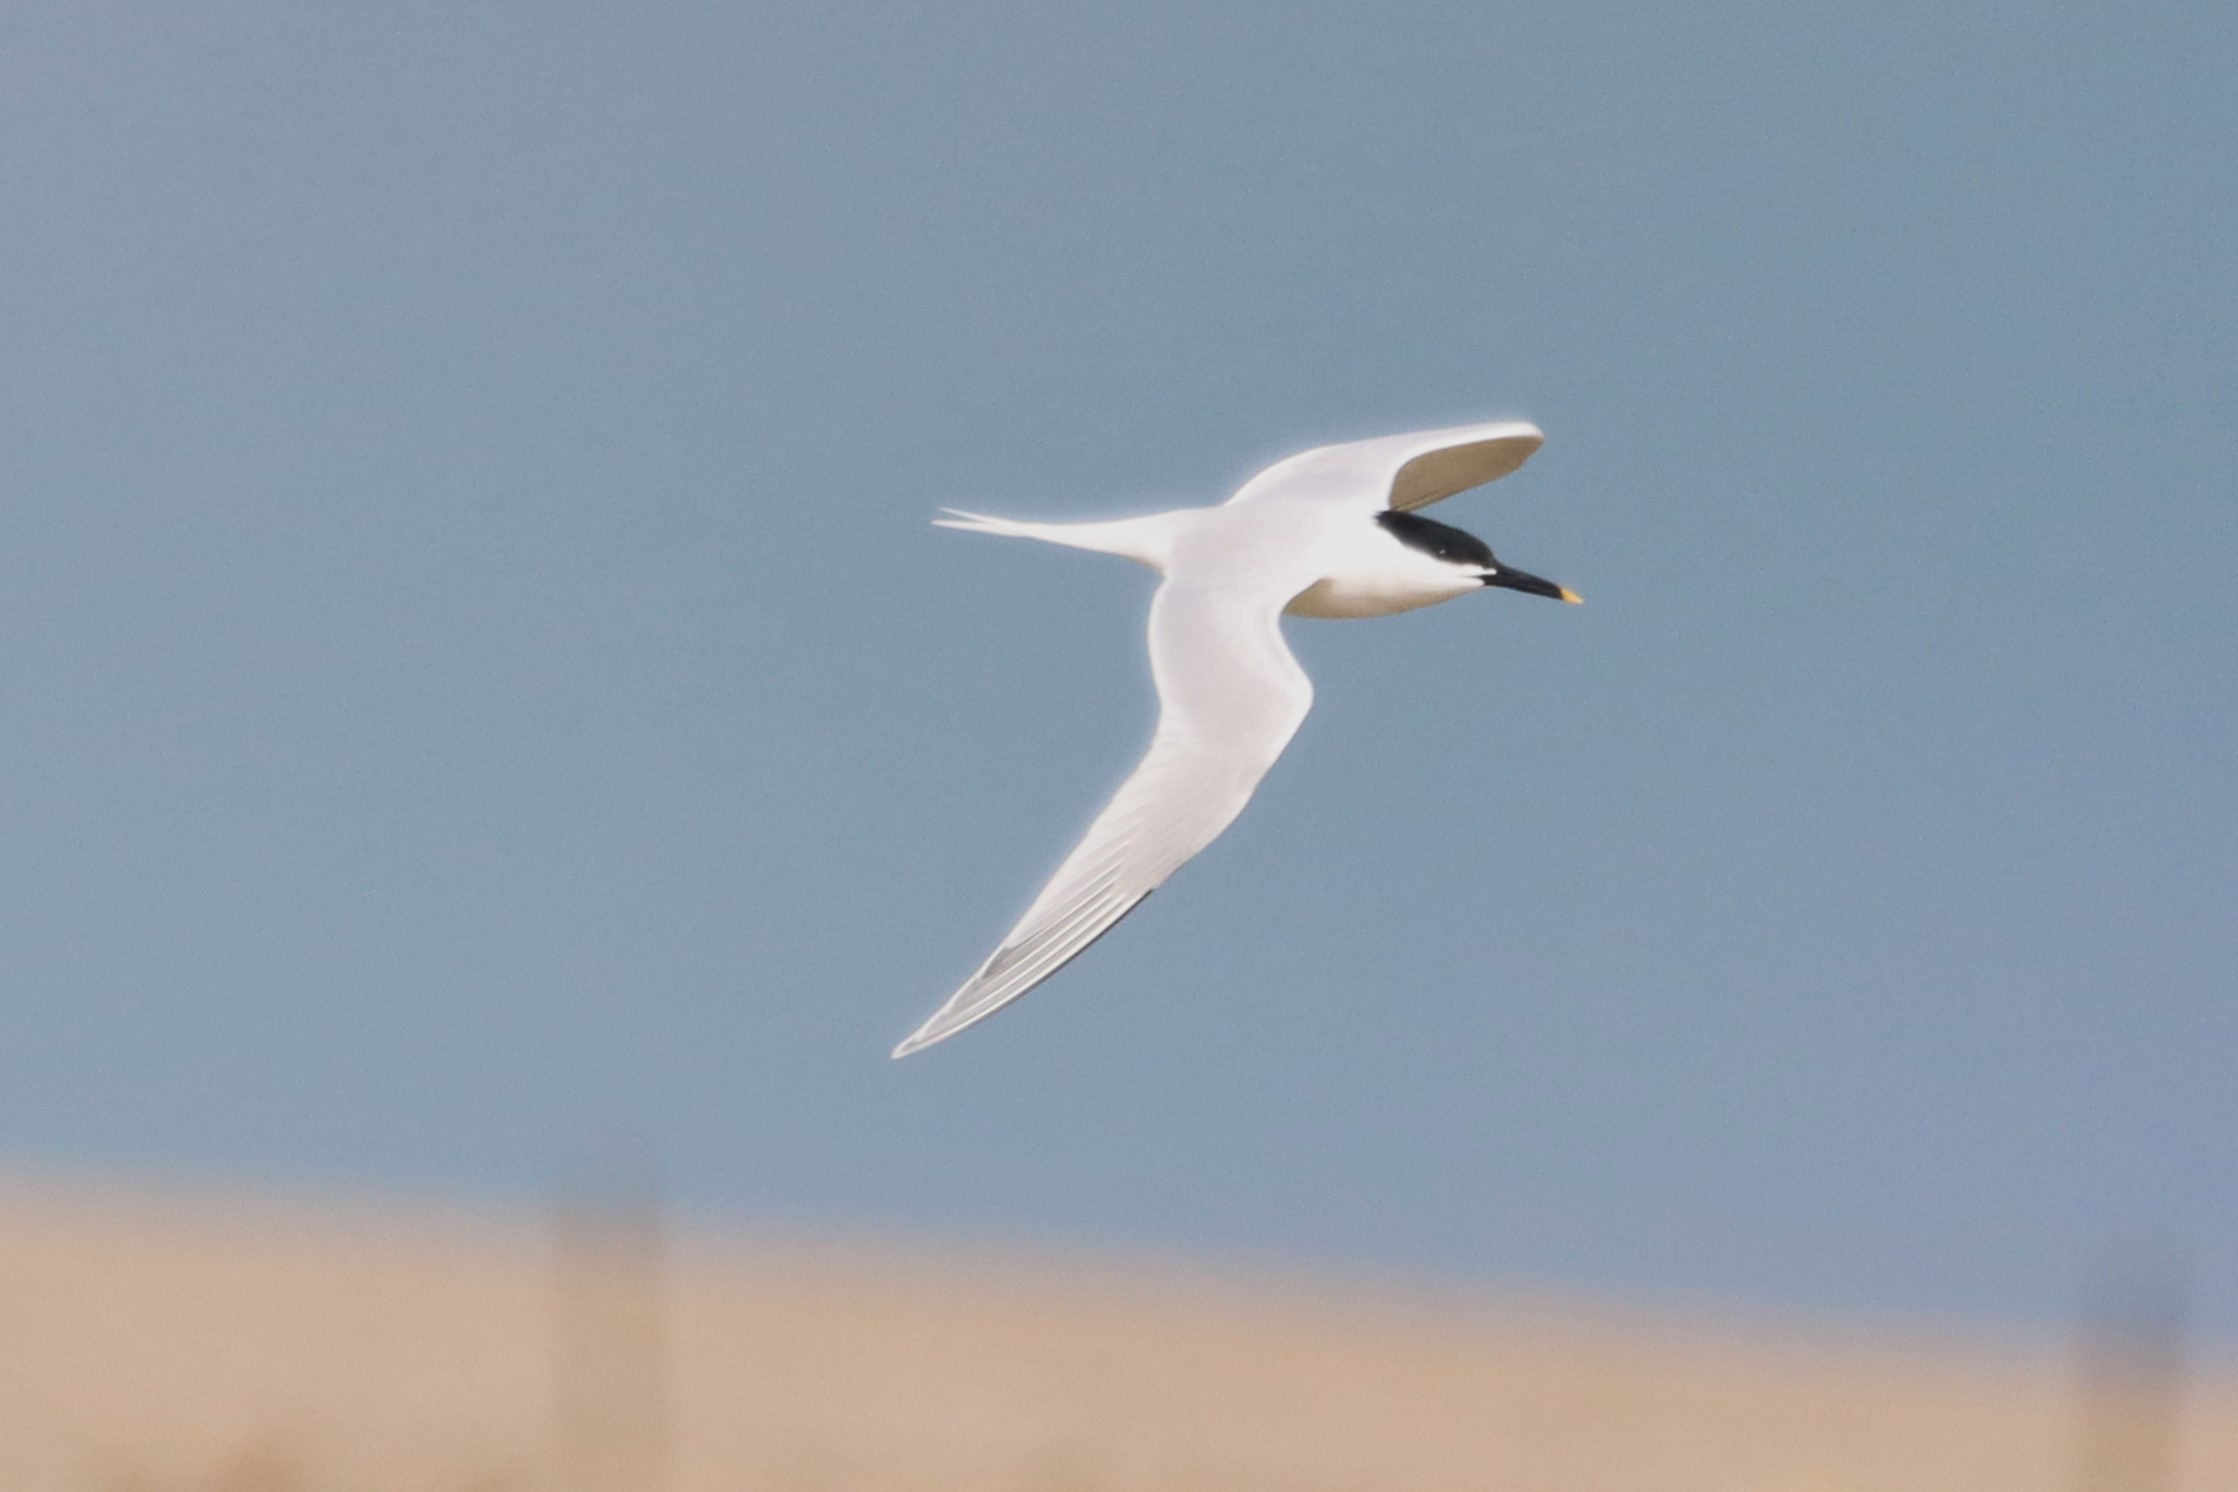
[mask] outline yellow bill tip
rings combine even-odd
[[[1567,587],[1560,587],[1559,592],[1560,599],[1566,603],[1575,604],[1582,604],[1583,598]]]

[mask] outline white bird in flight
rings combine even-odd
[[[1415,514],[1415,509],[1514,472],[1544,441],[1528,422],[1498,422],[1419,432],[1309,449],[1261,470],[1223,504],[1104,522],[1038,523],[949,511],[940,526],[1034,539],[1126,557],[1163,575],[1149,608],[1148,647],[1161,713],[1149,750],[993,954],[922,1026],[893,1050],[896,1059],[953,1036],[1024,995],[1088,948],[1235,820],[1310,709],[1313,687],[1280,636],[1279,617],[1355,618],[1397,614],[1493,586],[1576,603],[1569,589],[1505,565],[1475,536]]]

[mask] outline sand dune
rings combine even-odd
[[[0,1487],[13,1492],[803,1492],[1222,1492],[1522,1488],[1543,1492],[1924,1492],[2085,1492],[2238,1486],[2238,1381],[2194,1372],[2164,1476],[2153,1464],[2166,1403],[2083,1388],[2064,1352],[2048,1347],[1781,1334],[1519,1301],[1256,1284],[1064,1261],[946,1260],[697,1236],[653,1242],[626,1214],[547,1225],[409,1211],[160,1200],[19,1186],[0,1193]]]

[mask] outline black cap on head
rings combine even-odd
[[[1459,529],[1404,511],[1386,510],[1376,514],[1377,522],[1402,543],[1438,558],[1467,566],[1489,568],[1497,565],[1493,553],[1483,541]]]

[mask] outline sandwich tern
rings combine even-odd
[[[1313,688],[1281,637],[1280,616],[1350,618],[1392,615],[1494,586],[1576,603],[1571,590],[1502,563],[1481,539],[1416,514],[1416,509],[1514,472],[1544,441],[1528,422],[1498,422],[1418,432],[1308,449],[1260,471],[1223,504],[1103,522],[1033,523],[946,509],[939,526],[1043,541],[1130,558],[1163,576],[1149,607],[1148,648],[1161,713],[1148,751],[997,949],[945,1003],[892,1053],[897,1059],[954,1035],[1023,996],[1099,939],[1234,821],[1308,712]]]

